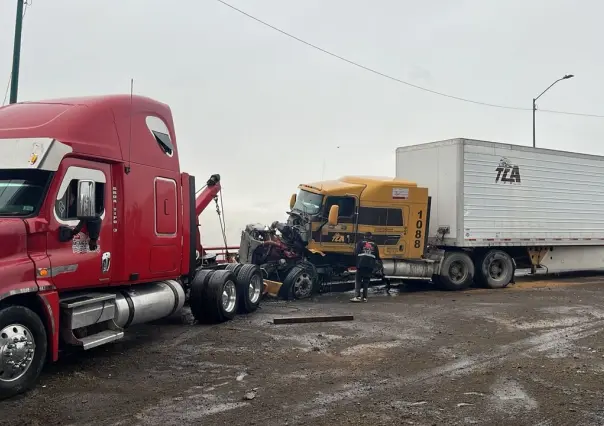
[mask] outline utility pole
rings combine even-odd
[[[26,0],[17,0],[17,8],[15,26],[14,46],[11,78],[10,99],[10,104],[13,104],[17,102],[20,59],[21,49],[21,42],[24,6]]]

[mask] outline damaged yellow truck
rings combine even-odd
[[[383,273],[387,276],[410,276],[431,277],[438,272],[439,262],[426,257],[427,229],[430,216],[430,199],[427,188],[418,187],[416,183],[397,179],[373,177],[347,176],[340,179],[300,185],[299,192],[291,197],[287,223],[274,222],[269,228],[259,225],[248,225],[242,235],[239,256],[241,261],[248,261],[260,265],[269,280],[282,283],[279,296],[286,298],[305,298],[330,282],[344,279],[350,275],[349,269],[355,265],[353,254],[355,244],[366,232],[370,232],[379,249],[383,262]],[[446,280],[444,285],[451,287],[455,285]],[[466,285],[462,282],[456,285]]]

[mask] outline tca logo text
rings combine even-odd
[[[518,166],[511,163],[505,158],[502,158],[500,161],[498,166],[495,170],[497,173],[495,181],[497,183],[508,183],[512,184],[514,183],[521,184],[521,178],[519,168]]]

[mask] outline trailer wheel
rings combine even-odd
[[[279,291],[279,297],[287,300],[292,299],[305,299],[311,297],[313,290],[313,277],[305,267],[296,265],[287,274]]]
[[[504,288],[510,283],[513,278],[514,272],[514,264],[510,255],[504,251],[498,250],[490,250],[478,259],[476,266],[477,266],[477,280],[479,284],[486,288],[495,289]]]
[[[204,320],[205,299],[205,289],[207,286],[210,278],[215,271],[214,269],[199,270],[191,282],[189,302],[192,314],[197,321],[201,321]]]
[[[262,295],[264,285],[262,273],[256,265],[250,264],[246,264],[239,268],[236,277],[237,289],[239,301],[239,313],[252,313],[258,309]]]
[[[468,288],[472,283],[474,275],[474,265],[470,257],[465,252],[450,252],[445,254],[445,257],[442,264],[440,276],[438,282],[444,290],[462,290]]]
[[[218,323],[230,320],[234,318],[237,312],[238,299],[236,279],[232,272],[225,270],[216,270],[210,277],[204,289],[203,308],[201,313],[203,322]]]
[[[7,398],[24,392],[32,388],[36,383],[45,363],[47,350],[47,335],[44,325],[39,317],[31,310],[26,307],[17,305],[0,308],[0,399]]]

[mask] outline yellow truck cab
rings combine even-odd
[[[295,221],[297,215],[308,218],[308,250],[319,251],[326,255],[352,255],[355,244],[366,232],[371,232],[375,242],[379,247],[381,257],[399,259],[405,258],[418,259],[422,257],[425,241],[426,220],[429,216],[429,198],[427,189],[418,187],[416,183],[398,179],[377,177],[346,176],[341,179],[300,185],[298,194],[293,194],[290,203],[290,219]],[[330,224],[330,212],[333,219]]]

